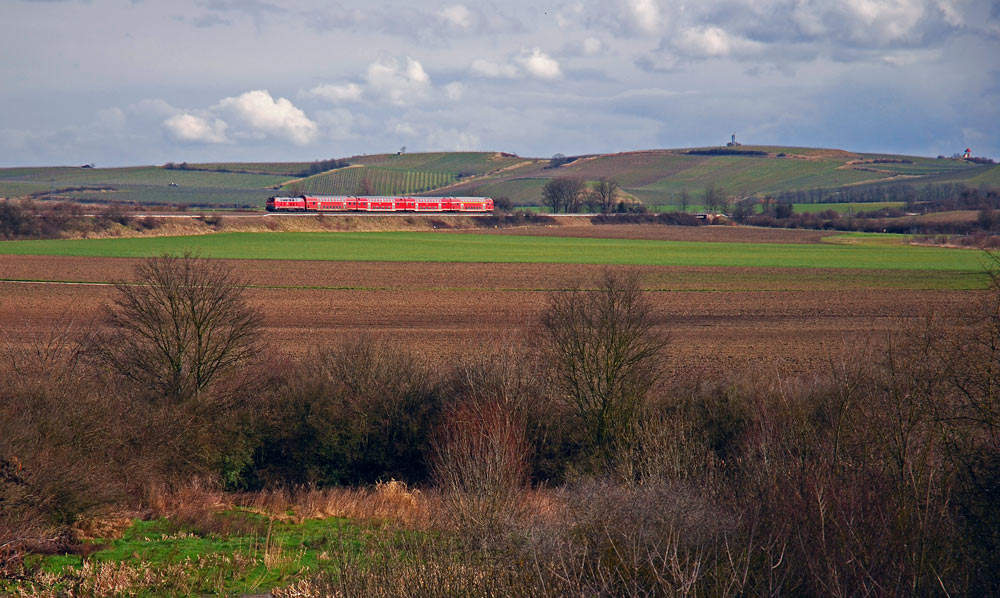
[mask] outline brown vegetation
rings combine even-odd
[[[712,369],[668,369],[677,355],[680,316],[660,312],[678,296],[643,292],[638,275],[608,271],[584,290],[532,294],[535,307],[513,306],[506,318],[531,316],[540,334],[501,336],[479,353],[414,353],[398,345],[362,338],[262,362],[240,358],[226,383],[136,386],[128,362],[97,360],[67,333],[35,347],[12,347],[0,363],[0,554],[6,575],[23,575],[18,558],[42,538],[60,538],[52,550],[76,549],[58,530],[114,506],[143,507],[212,534],[254,529],[252,519],[218,516],[227,504],[292,518],[335,515],[384,518],[441,532],[377,545],[367,566],[341,562],[283,591],[292,596],[363,592],[373,595],[754,595],[853,596],[996,595],[1000,512],[995,496],[1000,486],[1000,417],[996,389],[1000,384],[1000,274],[994,273],[991,287],[960,321],[951,319],[956,310],[894,328],[894,333],[827,354],[827,364],[796,375],[764,366],[738,371],[714,353]],[[253,319],[254,295],[243,305],[238,285],[210,286],[230,274],[182,257],[179,262],[146,261],[137,273],[190,271],[195,278],[167,289],[225,289],[237,311]],[[816,299],[796,303],[796,294],[783,294],[786,310],[816,317]],[[131,313],[129,295],[155,285],[114,289],[119,315]],[[824,307],[830,315],[876,305],[877,291],[852,304]],[[776,321],[757,305],[763,334],[774,335]],[[736,321],[754,310],[745,304],[729,312]],[[399,299],[413,319],[413,295]],[[208,408],[225,395],[225,409]],[[195,315],[211,311],[194,301]],[[447,293],[432,293],[437,307]],[[652,384],[662,374],[670,384]]]

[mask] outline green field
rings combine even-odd
[[[238,173],[223,173],[208,171],[169,169],[153,166],[122,168],[32,168],[0,169],[0,182],[25,182],[49,184],[57,187],[132,184],[167,186],[171,182],[182,186],[256,189],[273,186],[285,180],[285,176]]]
[[[972,186],[985,185],[995,187],[1000,187],[1000,164],[995,165],[977,165],[970,169],[953,173],[928,177],[928,181],[936,183],[941,182],[953,182],[964,183]]]
[[[192,251],[209,258],[353,261],[551,263],[750,267],[922,270],[983,273],[983,257],[978,251],[901,245],[898,237],[851,237],[855,244],[763,244],[630,240],[407,232],[380,232],[376,233],[226,233],[201,236],[76,240],[11,241],[0,244],[0,254],[32,254],[105,257],[137,257]],[[875,238],[877,244],[856,241]]]
[[[793,204],[794,212],[799,213],[817,213],[831,210],[841,214],[873,211],[885,209],[901,208],[905,205],[904,202],[845,202],[843,203],[797,203]]]
[[[218,163],[205,163],[189,164],[188,168],[193,170],[210,171],[222,170],[237,173],[251,173],[256,174],[279,175],[283,177],[290,177],[297,176],[308,169],[312,163],[306,162],[220,162]]]
[[[16,168],[0,169],[0,195],[13,197],[54,191],[56,197],[75,200],[218,205],[241,205],[262,206],[274,186],[288,178],[280,175],[212,172],[208,171],[169,169],[153,166],[123,168]]]
[[[542,190],[548,179],[528,178],[516,178],[498,182],[494,181],[487,181],[469,190],[479,195],[494,197],[507,197],[516,205],[538,205],[542,200]]]
[[[451,175],[468,174],[482,174],[504,168],[523,161],[523,159],[489,152],[428,152],[424,153],[385,154],[357,156],[346,159],[352,164],[391,169],[442,173]]]

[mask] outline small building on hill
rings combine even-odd
[[[736,139],[735,133],[734,132],[731,136],[731,141],[727,143],[727,147],[737,147],[741,146],[741,143],[737,142]]]

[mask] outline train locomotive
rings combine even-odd
[[[481,212],[491,212],[494,208],[494,201],[488,197],[419,197],[397,196],[343,196],[301,195],[292,197],[271,197],[267,199],[266,210],[270,212]]]

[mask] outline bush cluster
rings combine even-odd
[[[137,221],[124,205],[117,203],[101,205],[84,206],[78,203],[28,200],[0,200],[0,240],[59,238],[67,235],[104,232],[119,226],[146,230],[160,226],[160,220],[148,217]]]

